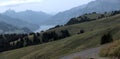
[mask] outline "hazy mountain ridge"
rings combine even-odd
[[[14,26],[6,23],[2,21],[0,21],[0,34],[4,34],[17,33],[25,33],[32,32],[30,30],[26,31],[25,30],[27,29],[21,29]]]
[[[71,9],[71,10],[66,11],[62,12],[59,13],[54,16],[50,19],[48,19],[54,21],[48,24],[64,24],[69,21],[70,18],[76,17],[82,15],[86,13],[98,12],[99,13],[108,12],[116,10],[119,10],[120,8],[119,3],[120,5],[120,1],[118,0],[109,0],[111,1],[107,0],[95,0],[97,1],[93,1],[85,5],[76,7]],[[57,22],[60,21],[62,22]]]
[[[12,18],[8,16],[0,14],[0,21],[1,21],[14,26],[20,28],[22,28],[26,27],[31,30],[35,30],[39,28],[39,26],[32,24],[29,23],[18,19]]]
[[[62,24],[62,25],[68,22],[69,20],[70,19],[74,17],[77,17],[86,13],[90,13],[95,12],[99,13],[108,12],[116,10],[119,10],[120,8],[119,3],[120,5],[120,1],[118,0],[109,0],[111,1],[107,0],[97,0],[90,2],[87,4],[80,6],[72,8],[72,9],[57,13],[57,14],[53,16],[54,15],[50,15],[46,13],[42,12],[40,12],[29,10],[18,12],[13,11],[15,10],[8,10],[2,14],[7,15],[11,17],[20,19],[34,24],[43,25],[55,25]],[[48,22],[49,21],[51,22]]]
[[[28,21],[27,22],[35,24],[40,25],[46,24],[48,22],[45,23],[46,20],[52,16],[53,15],[50,15],[46,13],[39,11],[41,12],[38,12],[30,10],[23,11],[19,12],[15,12],[14,10],[8,10],[4,13],[3,14],[11,17],[20,19],[24,21]]]

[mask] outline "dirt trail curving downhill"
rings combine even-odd
[[[109,59],[107,58],[102,58],[98,56],[100,49],[104,46],[100,46],[102,47],[93,48],[79,52],[71,54],[67,56],[65,56],[59,59],[72,59],[76,57],[81,57],[81,59],[88,59],[92,58],[97,59]]]

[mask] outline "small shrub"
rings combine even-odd
[[[85,31],[84,30],[80,30],[80,33],[84,33]]]
[[[112,35],[109,33],[105,34],[104,34],[101,39],[101,44],[104,44],[109,43],[113,41]]]
[[[80,30],[80,32],[76,34],[81,34],[85,32],[84,30]]]

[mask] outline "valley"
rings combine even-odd
[[[23,48],[13,50],[0,53],[0,58],[9,59],[7,58],[12,59],[37,59],[35,58],[40,59],[58,59],[66,55],[68,55],[72,53],[79,52],[90,48],[94,48],[100,46],[101,44],[100,45],[101,37],[106,33],[111,32],[111,33],[113,37],[114,40],[115,38],[115,41],[120,38],[119,33],[120,35],[119,31],[120,33],[119,29],[120,25],[119,23],[120,19],[119,20],[120,14],[114,16],[103,18],[98,20],[77,24],[66,26],[61,27],[50,30],[48,30],[48,32],[51,31],[59,31],[65,29],[67,29],[70,33],[72,36],[64,38],[64,39],[59,40],[46,43],[43,44],[30,46]],[[80,29],[84,29],[85,32],[82,34],[76,34],[79,33]]]
[[[0,59],[120,59],[120,9],[120,5],[119,7],[120,1],[118,0],[73,0],[75,1],[69,0],[59,0],[61,1],[53,0],[25,0],[6,0],[4,1],[0,1],[0,52]]]

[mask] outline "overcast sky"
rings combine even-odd
[[[42,11],[48,13],[54,14],[58,12],[64,11],[72,8],[75,7],[85,4],[87,4],[89,2],[94,0],[0,0],[0,12],[4,12],[6,10],[10,9],[14,10],[18,12],[19,11],[29,10],[38,11]]]

